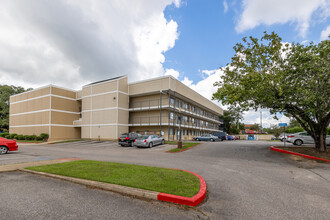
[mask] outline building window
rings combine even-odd
[[[174,129],[172,128],[170,128],[169,133],[171,135],[175,134],[174,133]]]
[[[184,122],[188,122],[188,117],[187,116],[183,116],[183,120]]]
[[[170,119],[173,120],[174,118],[174,113],[170,113]]]
[[[170,105],[174,105],[175,104],[175,100],[172,98],[170,98]]]

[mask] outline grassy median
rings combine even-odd
[[[182,148],[175,148],[171,150],[167,151],[170,152],[178,152],[186,149],[196,145],[201,144],[197,142],[193,142],[187,143],[183,142],[182,144]],[[175,143],[173,143],[173,145],[176,144],[177,146],[177,142]]]
[[[183,171],[171,169],[145,166],[108,162],[83,160],[70,162],[40,166],[26,168],[26,169],[43,172],[66,176],[102,182],[126,186],[171,194],[182,196],[191,197],[197,194],[200,188],[200,181],[196,176],[190,173]]]

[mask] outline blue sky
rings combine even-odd
[[[204,77],[199,70],[207,70],[216,69],[224,66],[231,61],[231,58],[234,54],[233,46],[246,36],[251,36],[258,37],[262,36],[264,31],[270,32],[274,31],[282,37],[283,41],[304,43],[310,41],[319,42],[321,33],[329,24],[329,17],[322,19],[318,16],[319,11],[315,11],[312,17],[310,27],[305,36],[301,36],[297,27],[297,22],[289,21],[283,24],[261,25],[243,32],[238,32],[234,29],[243,10],[241,1],[227,1],[228,8],[225,13],[224,1],[214,0],[207,0],[203,1],[197,0],[188,0],[183,2],[179,8],[175,7],[174,5],[168,6],[164,12],[165,16],[168,20],[173,19],[178,23],[179,38],[176,42],[173,48],[165,53],[166,61],[164,64],[165,68],[172,68],[177,70],[181,73],[179,79],[183,79],[184,76],[189,76],[189,79],[196,83]]]
[[[48,84],[52,84],[78,90],[87,83],[127,74],[131,82],[170,74],[210,100],[216,88],[211,85],[219,79],[222,72],[218,69],[229,63],[234,53],[233,46],[245,36],[261,37],[264,31],[275,31],[287,42],[296,42],[305,43],[311,41],[318,42],[322,39],[326,39],[330,32],[330,0],[165,0],[62,0],[52,1],[36,0],[32,1],[10,0],[1,0],[0,5],[0,84],[7,84],[19,86],[37,88]],[[244,114],[244,123],[259,123],[259,112],[249,111]],[[264,109],[264,127],[279,123]],[[281,121],[286,123],[289,119],[280,115]]]

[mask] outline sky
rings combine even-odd
[[[312,41],[317,43],[327,38],[330,33],[330,0],[163,0],[56,0],[35,0],[31,1],[13,0],[0,0],[0,84],[5,84],[35,88],[50,84],[76,89],[88,83],[121,75],[129,75],[129,82],[167,75],[171,75],[209,99],[217,89],[211,85],[219,80],[222,73],[220,69],[228,64],[234,54],[233,46],[246,36],[261,37],[264,31],[270,32],[274,31],[280,35],[284,42],[295,42],[306,44]],[[267,110],[263,108],[263,127],[268,127],[273,124],[290,121],[287,117],[278,114],[279,120],[274,120]],[[259,123],[260,112],[249,111],[244,114],[244,124]]]

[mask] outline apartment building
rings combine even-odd
[[[78,138],[102,140],[117,139],[121,133],[130,132],[135,132],[143,134],[157,134],[162,136],[167,140],[178,140],[181,132],[182,140],[189,140],[194,136],[218,131],[223,128],[223,123],[219,118],[223,113],[221,108],[171,76],[166,76],[137,82],[129,83],[126,75],[97,82],[83,86],[81,90],[76,91],[56,86],[50,85],[19,94],[10,97],[10,133],[29,135],[33,134],[48,133],[51,140],[80,139]]]

